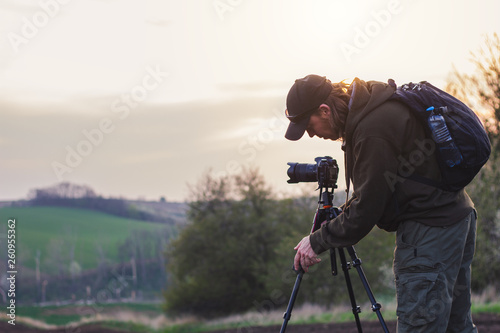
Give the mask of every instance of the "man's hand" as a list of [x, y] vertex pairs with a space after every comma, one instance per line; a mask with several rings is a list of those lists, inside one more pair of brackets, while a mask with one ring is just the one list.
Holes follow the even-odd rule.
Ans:
[[308, 272], [308, 268], [313, 265], [320, 262], [321, 260], [313, 250], [311, 246], [309, 236], [306, 236], [300, 241], [294, 249], [294, 250], [298, 250], [294, 259], [294, 267], [296, 271], [299, 271], [300, 267], [306, 272]]

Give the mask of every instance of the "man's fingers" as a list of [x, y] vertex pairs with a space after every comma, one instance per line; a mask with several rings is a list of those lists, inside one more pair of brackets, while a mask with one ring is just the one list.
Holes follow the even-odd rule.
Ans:
[[308, 272], [308, 266], [310, 266], [306, 264], [305, 259], [306, 258], [302, 257], [301, 263], [302, 269], [305, 271], [303, 272]]
[[295, 256], [294, 261], [294, 267], [296, 271], [298, 271], [300, 267], [300, 256], [298, 252]]
[[308, 268], [320, 262], [321, 260], [321, 258], [317, 258], [305, 257], [305, 256], [300, 260], [301, 264], [301, 265], [305, 272], [308, 272]]
[[302, 239], [294, 248], [294, 250], [298, 250], [301, 245], [303, 241]]
[[298, 253], [297, 253], [294, 260], [294, 268], [297, 272], [298, 271], [302, 268], [304, 271], [304, 272], [308, 272], [308, 267], [312, 265], [311, 264], [308, 259], [308, 258]]

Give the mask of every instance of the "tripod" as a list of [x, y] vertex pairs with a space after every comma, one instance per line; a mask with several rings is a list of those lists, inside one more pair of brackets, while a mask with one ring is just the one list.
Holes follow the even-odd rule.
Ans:
[[[359, 318], [360, 308], [356, 303], [355, 297], [349, 273], [349, 268], [355, 267], [370, 301], [372, 305], [371, 308], [376, 313], [384, 332], [389, 332], [385, 322], [380, 311], [381, 305], [377, 303], [361, 266], [361, 259], [358, 258], [353, 246], [343, 248], [330, 248], [330, 259], [332, 275], [337, 276], [336, 250], [338, 252], [349, 295], [353, 313], [357, 326], [358, 332], [362, 333], [362, 326]], [[328, 221], [339, 215], [340, 210], [332, 205], [333, 197], [333, 189], [337, 187], [333, 184], [329, 185], [319, 181], [319, 187], [320, 191], [317, 210], [313, 222], [311, 233], [319, 229], [323, 221]], [[287, 309], [283, 317], [284, 321], [281, 328], [280, 333], [284, 333], [291, 316], [292, 310], [299, 290], [300, 284], [305, 273], [303, 269], [299, 268], [296, 272], [297, 276], [288, 305]], [[345, 249], [351, 258], [351, 262], [347, 262], [344, 250]]]

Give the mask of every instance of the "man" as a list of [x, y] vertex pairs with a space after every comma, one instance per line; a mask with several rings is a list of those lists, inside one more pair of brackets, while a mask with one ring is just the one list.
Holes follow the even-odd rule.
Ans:
[[464, 190], [448, 192], [415, 180], [409, 174], [439, 182], [440, 174], [434, 152], [435, 148], [425, 136], [424, 129], [407, 107], [391, 98], [395, 90], [393, 86], [380, 82], [372, 81], [366, 82], [356, 78], [350, 85], [343, 83], [332, 83], [323, 76], [309, 75], [295, 81], [288, 94], [286, 115], [290, 122], [285, 137], [290, 140], [298, 140], [307, 132], [309, 136], [332, 140], [342, 139], [345, 153], [346, 186], [352, 181], [354, 192], [338, 217], [322, 225], [320, 229], [302, 239], [296, 247], [295, 268], [299, 270], [299, 265], [306, 271], [321, 260], [316, 256], [330, 248], [353, 245], [366, 236], [375, 225], [387, 231], [396, 231], [396, 248], [394, 254], [394, 269], [397, 297], [398, 332], [477, 332], [470, 314], [470, 269], [475, 247], [476, 214], [472, 202]]

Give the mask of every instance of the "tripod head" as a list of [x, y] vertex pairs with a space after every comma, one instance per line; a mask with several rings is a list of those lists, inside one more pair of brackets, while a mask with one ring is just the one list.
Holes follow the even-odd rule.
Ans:
[[331, 220], [340, 214], [340, 209], [333, 206], [334, 188], [324, 187], [319, 187], [320, 192], [319, 194], [318, 205], [313, 221], [311, 232], [312, 233], [321, 228], [322, 223], [326, 221], [327, 222]]

